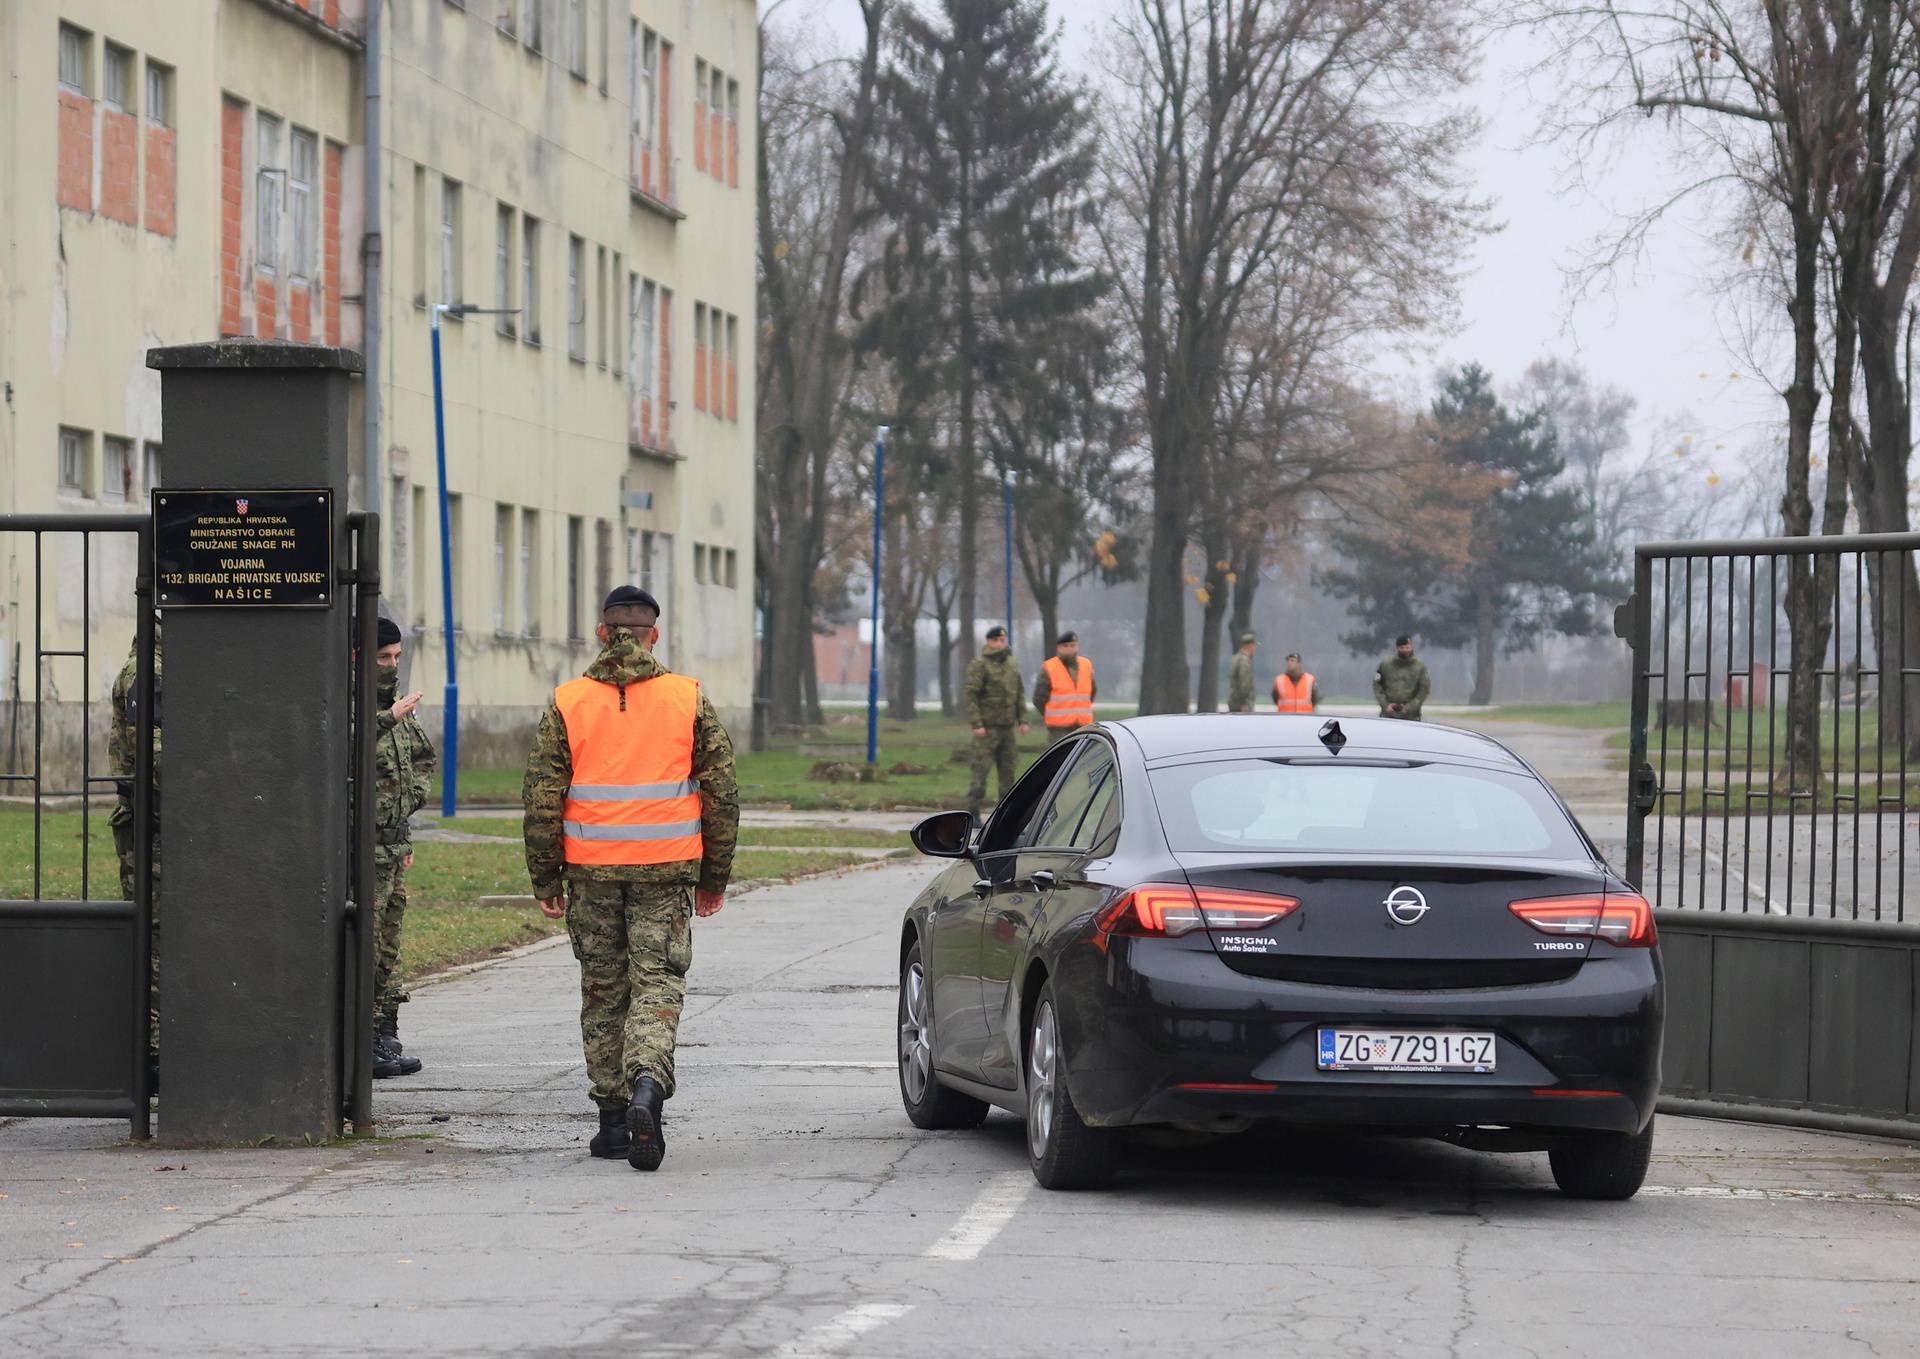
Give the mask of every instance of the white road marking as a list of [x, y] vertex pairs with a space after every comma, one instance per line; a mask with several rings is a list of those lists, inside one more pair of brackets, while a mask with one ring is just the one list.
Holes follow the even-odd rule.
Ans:
[[775, 1359], [823, 1359], [850, 1346], [862, 1336], [906, 1315], [913, 1309], [911, 1305], [895, 1303], [866, 1303], [852, 1307], [773, 1352]]
[[975, 1260], [1013, 1217], [1025, 1199], [1036, 1186], [1030, 1172], [996, 1176], [948, 1232], [924, 1251], [925, 1258], [959, 1261]]
[[1714, 1185], [1698, 1186], [1646, 1185], [1639, 1192], [1642, 1196], [1778, 1201], [1805, 1201], [1920, 1206], [1920, 1193], [1860, 1192], [1782, 1188], [1746, 1188]]

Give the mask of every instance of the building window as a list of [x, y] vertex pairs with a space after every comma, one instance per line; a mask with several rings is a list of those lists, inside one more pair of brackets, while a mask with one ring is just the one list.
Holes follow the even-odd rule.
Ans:
[[739, 178], [740, 96], [739, 81], [730, 79], [727, 83], [727, 160], [726, 179], [730, 187], [738, 187]]
[[703, 585], [708, 582], [707, 561], [707, 549], [704, 545], [696, 543], [693, 548], [693, 570], [695, 585]]
[[134, 52], [108, 40], [104, 45], [103, 75], [101, 93], [102, 100], [111, 108], [122, 113], [132, 113], [136, 111], [133, 101]]
[[522, 286], [520, 303], [524, 320], [526, 342], [537, 345], [541, 342], [539, 321], [540, 313], [539, 270], [539, 221], [530, 215], [523, 218]]
[[726, 367], [726, 417], [730, 420], [738, 421], [738, 318], [730, 314], [726, 318], [725, 351]]
[[258, 266], [263, 272], [274, 273], [280, 261], [279, 247], [285, 175], [282, 146], [283, 126], [282, 119], [261, 111], [257, 124], [256, 209], [256, 257]]
[[103, 439], [103, 471], [101, 487], [101, 499], [106, 502], [125, 503], [135, 497], [133, 444], [131, 440], [108, 436]]
[[464, 534], [463, 497], [457, 493], [447, 494], [448, 515], [447, 525], [448, 541], [448, 556], [451, 566], [450, 574], [455, 587], [453, 591], [453, 625], [456, 631], [463, 630], [465, 591], [458, 587], [464, 579]]
[[528, 50], [535, 52], [544, 52], [543, 11], [547, 0], [523, 0], [522, 12], [521, 35]]
[[501, 33], [510, 37], [515, 36], [517, 28], [516, 16], [521, 0], [496, 0], [496, 26]]
[[607, 294], [607, 251], [605, 247], [596, 247], [595, 302], [595, 318], [596, 360], [597, 367], [604, 371], [607, 366], [608, 334], [608, 308], [603, 304]]
[[570, 236], [568, 255], [568, 352], [571, 359], [584, 363], [586, 359], [586, 306], [583, 282], [585, 267], [585, 243], [579, 236]]
[[429, 213], [427, 190], [427, 172], [424, 166], [416, 164], [413, 168], [412, 207], [412, 265], [415, 284], [414, 306], [425, 307], [428, 295], [428, 278], [427, 232]]
[[587, 21], [585, 0], [565, 0], [566, 8], [569, 71], [576, 77], [585, 80], [588, 62], [587, 47]]
[[508, 635], [512, 555], [512, 538], [514, 522], [514, 510], [505, 504], [496, 507], [496, 531], [494, 547], [495, 589], [493, 605], [493, 623], [495, 634], [503, 636]]
[[443, 176], [440, 219], [440, 265], [442, 301], [451, 304], [460, 303], [463, 293], [460, 270], [461, 255], [460, 242], [461, 184]]
[[162, 446], [156, 442], [149, 441], [144, 444], [143, 451], [140, 487], [142, 494], [148, 494], [161, 486], [161, 464]]
[[693, 404], [696, 411], [708, 410], [707, 378], [708, 374], [707, 347], [707, 321], [708, 309], [704, 304], [696, 302], [693, 309], [695, 346], [694, 356]]
[[315, 134], [295, 128], [290, 139], [291, 161], [288, 176], [288, 201], [292, 232], [292, 256], [289, 270], [295, 279], [309, 280], [318, 274], [317, 246], [318, 234], [315, 228], [314, 195], [318, 164], [318, 143]]
[[523, 636], [536, 637], [541, 636], [540, 599], [538, 572], [539, 516], [537, 510], [527, 509], [521, 513], [520, 558], [520, 612]]
[[597, 519], [596, 524], [595, 561], [596, 603], [605, 599], [612, 589], [612, 554], [613, 536], [611, 523], [605, 519]]
[[709, 153], [707, 144], [708, 114], [709, 66], [704, 60], [696, 58], [694, 72], [694, 95], [693, 159], [696, 172], [705, 172], [708, 168]]
[[725, 181], [724, 150], [725, 90], [725, 78], [717, 67], [711, 69], [709, 132], [710, 169], [714, 179]]
[[599, 38], [598, 87], [600, 94], [608, 94], [609, 85], [610, 51], [612, 44], [612, 32], [609, 22], [610, 9], [608, 0], [596, 0], [596, 32]]
[[426, 594], [427, 526], [426, 493], [424, 487], [414, 486], [411, 492], [411, 540], [414, 545], [411, 564], [412, 572], [409, 590], [410, 614], [418, 626], [426, 616], [428, 603]]
[[58, 57], [58, 81], [61, 88], [83, 96], [90, 96], [89, 61], [91, 46], [91, 33], [62, 22], [59, 26]]
[[582, 612], [581, 605], [583, 582], [583, 546], [584, 520], [577, 516], [569, 516], [567, 532], [567, 637], [576, 641], [583, 639]]
[[150, 60], [146, 64], [146, 119], [153, 125], [170, 128], [173, 124], [173, 69]]
[[89, 494], [90, 435], [86, 432], [62, 427], [59, 432], [58, 457], [58, 484], [60, 492], [84, 497]]
[[737, 589], [737, 551], [733, 549], [727, 549], [724, 554], [725, 562], [724, 585], [730, 589]]
[[604, 306], [613, 332], [610, 347], [614, 375], [619, 376], [625, 372], [625, 356], [631, 343], [630, 336], [622, 333], [622, 318], [626, 316], [626, 309], [621, 305], [620, 296], [627, 277], [622, 252], [614, 251], [612, 257], [611, 271], [604, 297]]
[[395, 476], [390, 479], [389, 517], [381, 526], [383, 540], [390, 543], [388, 573], [382, 582], [383, 587], [397, 596], [396, 605], [402, 615], [413, 615], [416, 611], [414, 600], [401, 592], [412, 577], [411, 563], [419, 556], [419, 540], [410, 534], [409, 503], [407, 483], [404, 477]]
[[513, 279], [514, 209], [503, 203], [497, 207], [496, 263], [496, 307], [502, 310], [495, 316], [496, 332], [511, 338], [516, 334], [515, 318], [511, 310], [514, 305], [512, 294]]

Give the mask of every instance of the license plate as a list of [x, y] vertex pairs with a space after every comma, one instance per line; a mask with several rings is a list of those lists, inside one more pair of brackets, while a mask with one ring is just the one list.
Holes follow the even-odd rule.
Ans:
[[1485, 1073], [1496, 1070], [1495, 1036], [1490, 1033], [1323, 1028], [1318, 1031], [1318, 1069], [1333, 1071], [1440, 1072], [1454, 1071]]

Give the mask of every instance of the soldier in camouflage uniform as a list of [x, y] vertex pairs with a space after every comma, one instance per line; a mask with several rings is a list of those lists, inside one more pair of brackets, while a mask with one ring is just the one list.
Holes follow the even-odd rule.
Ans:
[[1396, 654], [1383, 660], [1377, 670], [1372, 689], [1382, 717], [1404, 720], [1421, 721], [1423, 704], [1430, 692], [1430, 678], [1425, 663], [1415, 658], [1411, 636], [1401, 635], [1396, 640]]
[[[604, 648], [581, 680], [558, 689], [538, 728], [523, 784], [525, 846], [532, 891], [549, 919], [564, 916], [581, 971], [583, 1048], [601, 1128], [589, 1147], [594, 1157], [626, 1158], [635, 1169], [655, 1170], [664, 1155], [662, 1104], [675, 1090], [674, 1049], [691, 953], [691, 914], [705, 918], [721, 910], [737, 841], [738, 797], [732, 745], [703, 689], [695, 692], [689, 758], [681, 736], [660, 726], [689, 682], [649, 692], [650, 683], [672, 674], [652, 655], [659, 609], [651, 595], [625, 585], [608, 595], [597, 634]], [[697, 798], [698, 828], [644, 823], [648, 806], [689, 809]], [[622, 863], [620, 846], [661, 845], [656, 857], [678, 852], [665, 833], [681, 831], [694, 856], [649, 863], [637, 848]], [[649, 766], [672, 775], [622, 775]]]
[[[134, 825], [133, 783], [137, 770], [137, 637], [112, 688], [108, 759], [118, 794], [110, 820], [118, 860], [122, 900], [134, 900], [137, 836]], [[160, 851], [158, 832], [159, 775], [162, 741], [159, 708], [162, 663], [159, 628], [156, 622], [153, 657], [155, 710], [153, 721], [153, 813], [155, 828], [151, 852], [150, 1067], [157, 1059], [159, 1035], [160, 917], [159, 909]]]
[[968, 808], [977, 817], [982, 813], [989, 770], [997, 765], [999, 798], [1003, 800], [1013, 783], [1016, 770], [1016, 726], [1020, 735], [1027, 734], [1025, 692], [1022, 677], [1012, 659], [1006, 627], [996, 626], [987, 631], [984, 651], [970, 662], [963, 680], [964, 699], [974, 738]]
[[1249, 713], [1253, 711], [1255, 695], [1255, 682], [1252, 661], [1257, 649], [1257, 639], [1252, 632], [1243, 632], [1238, 639], [1238, 648], [1230, 663], [1228, 691], [1228, 711], [1232, 713]]
[[423, 694], [398, 695], [399, 665], [403, 650], [403, 634], [395, 621], [378, 619], [378, 721], [375, 810], [376, 1030], [373, 1075], [380, 1078], [413, 1074], [421, 1069], [419, 1058], [405, 1056], [397, 1031], [398, 1004], [404, 998], [397, 974], [401, 935], [407, 901], [405, 876], [413, 861], [410, 817], [427, 803], [438, 756], [414, 713]]

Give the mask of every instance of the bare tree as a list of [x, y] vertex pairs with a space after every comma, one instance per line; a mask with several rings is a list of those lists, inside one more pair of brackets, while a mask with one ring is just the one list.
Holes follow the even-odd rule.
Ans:
[[827, 549], [832, 460], [850, 365], [845, 290], [862, 202], [867, 144], [873, 129], [883, 27], [891, 0], [859, 0], [865, 31], [865, 46], [854, 63], [804, 63], [792, 55], [800, 39], [783, 28], [761, 24], [759, 244], [763, 333], [759, 350], [759, 440], [756, 583], [766, 622], [758, 687], [775, 725], [794, 726], [819, 717], [813, 669], [814, 580]]
[[[1109, 63], [1115, 106], [1108, 121], [1111, 209], [1102, 223], [1104, 242], [1139, 338], [1142, 400], [1151, 458], [1152, 500], [1141, 699], [1143, 712], [1184, 710], [1190, 693], [1185, 645], [1185, 553], [1195, 527], [1196, 492], [1216, 447], [1230, 349], [1248, 297], [1301, 230], [1317, 231], [1323, 209], [1419, 221], [1431, 253], [1449, 256], [1471, 215], [1452, 181], [1454, 155], [1473, 124], [1467, 116], [1445, 110], [1444, 96], [1465, 78], [1465, 45], [1456, 5], [1439, 0], [1132, 0]], [[1440, 111], [1409, 118], [1408, 109]]]

